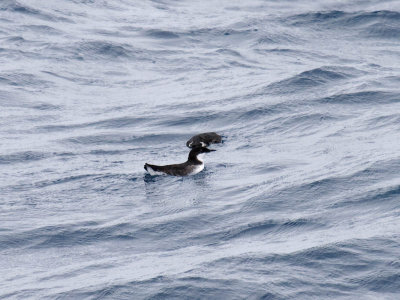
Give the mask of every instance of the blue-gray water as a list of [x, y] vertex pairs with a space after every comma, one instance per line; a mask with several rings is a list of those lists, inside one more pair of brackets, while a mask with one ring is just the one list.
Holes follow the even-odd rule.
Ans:
[[[23, 299], [318, 299], [336, 298], [357, 299], [398, 299], [400, 290], [400, 4], [398, 0], [378, 1], [240, 1], [20, 0], [0, 0], [0, 298]], [[185, 178], [144, 176], [143, 163], [167, 164], [185, 161], [188, 153], [185, 143], [192, 135], [207, 131], [215, 131], [225, 136], [225, 142], [206, 157], [206, 168], [201, 174]]]

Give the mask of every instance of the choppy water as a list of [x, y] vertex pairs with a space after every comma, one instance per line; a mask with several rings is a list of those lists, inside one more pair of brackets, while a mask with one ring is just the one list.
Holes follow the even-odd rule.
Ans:
[[[400, 292], [400, 1], [162, 1], [0, 0], [0, 298], [33, 299], [243, 299], [318, 299], [327, 298], [398, 299]], [[159, 164], [185, 162], [188, 152], [184, 142], [193, 135], [205, 131], [215, 131], [225, 136], [225, 143], [214, 147], [217, 151], [206, 156], [206, 169], [195, 177], [146, 177], [142, 165], [147, 162]]]

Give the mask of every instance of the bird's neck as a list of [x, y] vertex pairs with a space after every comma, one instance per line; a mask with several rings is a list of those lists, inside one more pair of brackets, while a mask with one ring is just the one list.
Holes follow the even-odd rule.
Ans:
[[188, 159], [190, 161], [196, 164], [203, 164], [203, 155], [205, 154], [201, 153], [200, 154], [196, 153], [190, 153]]

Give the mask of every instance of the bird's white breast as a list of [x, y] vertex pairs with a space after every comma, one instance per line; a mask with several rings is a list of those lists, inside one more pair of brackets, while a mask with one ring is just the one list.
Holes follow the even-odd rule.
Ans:
[[187, 175], [194, 175], [200, 172], [204, 169], [204, 163], [200, 164], [202, 165], [196, 165], [190, 173], [190, 174]]

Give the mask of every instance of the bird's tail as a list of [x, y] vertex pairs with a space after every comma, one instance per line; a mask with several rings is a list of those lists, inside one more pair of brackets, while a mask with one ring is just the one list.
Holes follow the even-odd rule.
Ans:
[[162, 175], [163, 173], [161, 169], [160, 170], [159, 166], [152, 165], [147, 163], [145, 163], [144, 168], [150, 175]]

